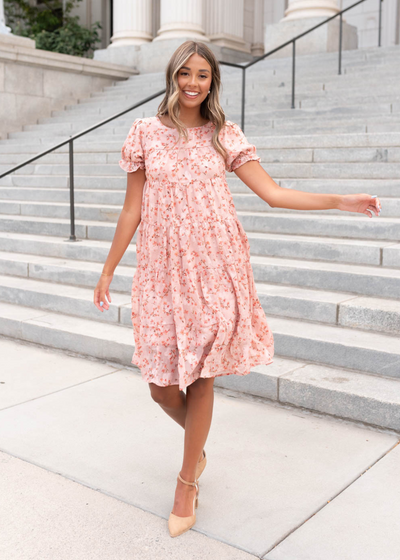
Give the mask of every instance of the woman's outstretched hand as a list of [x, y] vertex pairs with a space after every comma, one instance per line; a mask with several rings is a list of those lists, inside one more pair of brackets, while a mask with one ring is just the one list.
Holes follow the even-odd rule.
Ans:
[[[108, 276], [101, 275], [96, 287], [94, 291], [94, 303], [98, 309], [102, 312], [106, 309], [107, 311], [109, 308], [109, 303], [111, 303], [111, 297], [109, 291], [109, 287], [111, 283], [113, 278], [113, 274]], [[103, 301], [103, 305], [99, 304]]]
[[373, 212], [378, 217], [381, 209], [381, 205], [378, 197], [374, 197], [368, 194], [361, 193], [363, 194], [353, 194], [343, 195], [339, 204], [337, 208], [344, 211], [353, 212], [364, 213], [371, 219]]

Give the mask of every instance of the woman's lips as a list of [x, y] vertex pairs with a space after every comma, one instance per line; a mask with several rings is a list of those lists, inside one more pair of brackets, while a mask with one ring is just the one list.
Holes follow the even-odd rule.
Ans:
[[200, 94], [198, 91], [196, 95], [190, 95], [186, 93], [186, 92], [182, 90], [184, 95], [189, 99], [196, 99]]

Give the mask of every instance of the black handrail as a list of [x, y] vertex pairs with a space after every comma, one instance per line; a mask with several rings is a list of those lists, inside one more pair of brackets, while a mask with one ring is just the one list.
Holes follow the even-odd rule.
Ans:
[[[69, 176], [70, 198], [70, 218], [71, 226], [70, 237], [67, 241], [77, 241], [75, 233], [74, 192], [74, 183], [73, 142], [78, 138], [131, 111], [165, 93], [166, 89], [160, 91], [125, 109], [80, 132], [27, 160], [0, 174], [0, 179], [53, 151], [69, 143]], [[342, 14], [366, 0], [360, 0], [347, 8], [330, 17], [306, 31], [300, 34], [265, 54], [258, 57], [246, 64], [239, 64], [219, 61], [220, 64], [242, 69], [242, 88], [241, 111], [241, 128], [244, 133], [245, 105], [245, 75], [246, 69], [292, 43], [292, 108], [294, 108], [295, 80], [295, 41], [338, 16], [340, 17], [339, 58], [339, 74], [341, 74], [342, 25]], [[381, 46], [381, 4], [384, 0], [379, 0], [379, 42], [378, 46]]]
[[[360, 0], [307, 30], [287, 41], [279, 46], [247, 63], [241, 64], [219, 61], [219, 64], [242, 69], [242, 87], [241, 110], [241, 128], [244, 133], [245, 111], [245, 79], [246, 69], [271, 55], [292, 43], [292, 103], [291, 108], [295, 109], [295, 44], [298, 39], [339, 16], [340, 20], [339, 47], [339, 65], [338, 74], [341, 74], [342, 42], [342, 31], [343, 19], [342, 14], [367, 0]], [[381, 13], [383, 0], [378, 0], [379, 4], [379, 27], [378, 46], [381, 47]]]
[[69, 143], [69, 175], [70, 197], [70, 209], [71, 231], [69, 241], [77, 241], [75, 234], [74, 198], [74, 176], [73, 153], [73, 141], [82, 136], [127, 113], [165, 93], [166, 89], [164, 89], [123, 110], [80, 132], [42, 152], [17, 165], [3, 173], [0, 174], [0, 179], [34, 161], [63, 146]]

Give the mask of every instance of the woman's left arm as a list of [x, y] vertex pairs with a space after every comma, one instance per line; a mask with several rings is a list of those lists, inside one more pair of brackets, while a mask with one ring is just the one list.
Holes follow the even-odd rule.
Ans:
[[282, 187], [278, 185], [268, 174], [263, 168], [258, 161], [249, 161], [235, 169], [236, 175], [252, 190], [262, 199], [272, 207], [284, 208], [302, 210], [314, 210], [337, 209], [350, 212], [356, 212], [363, 213], [371, 218], [373, 211], [378, 217], [381, 207], [380, 202], [378, 198], [365, 193], [344, 195], [338, 194], [311, 193]]

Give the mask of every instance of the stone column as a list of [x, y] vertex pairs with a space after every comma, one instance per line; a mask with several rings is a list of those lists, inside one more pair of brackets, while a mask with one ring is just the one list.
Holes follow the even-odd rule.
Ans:
[[11, 29], [5, 24], [4, 5], [3, 0], [0, 0], [0, 33], [6, 34], [5, 33], [9, 34], [11, 31]]
[[254, 0], [253, 38], [253, 41], [251, 47], [251, 51], [253, 56], [260, 56], [264, 54], [264, 0]]
[[211, 42], [222, 47], [226, 47], [241, 51], [250, 52], [246, 48], [246, 44], [244, 38], [244, 0], [207, 0], [207, 17], [206, 30]]
[[114, 0], [113, 5], [113, 34], [110, 47], [116, 47], [132, 45], [138, 45], [152, 41], [152, 0]]
[[160, 40], [185, 38], [207, 42], [208, 40], [203, 27], [203, 4], [202, 0], [161, 0], [160, 9], [160, 28], [154, 41]]
[[[284, 18], [277, 23], [267, 26], [265, 33], [265, 51], [268, 52], [281, 44], [323, 22], [330, 17], [339, 13], [338, 0], [290, 0]], [[296, 41], [296, 55], [338, 51], [339, 45], [339, 39], [340, 17], [333, 19]], [[342, 50], [357, 49], [358, 43], [357, 28], [345, 22], [343, 17]], [[292, 46], [290, 45], [270, 56], [275, 57], [292, 56]]]
[[291, 19], [323, 16], [327, 18], [334, 15], [339, 12], [338, 4], [337, 0], [289, 0], [289, 4], [287, 9], [285, 12], [285, 17], [280, 21], [285, 21]]

